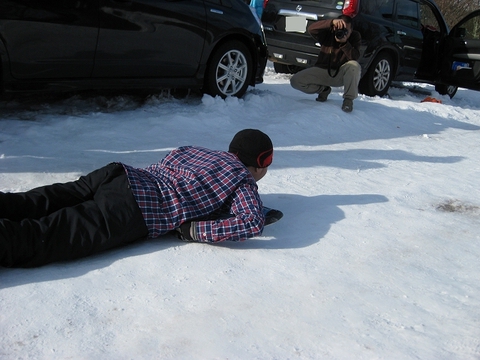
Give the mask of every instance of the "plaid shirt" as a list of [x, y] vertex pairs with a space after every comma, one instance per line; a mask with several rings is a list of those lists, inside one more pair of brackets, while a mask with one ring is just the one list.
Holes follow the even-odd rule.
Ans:
[[[227, 152], [211, 150], [199, 147], [185, 146], [171, 151], [163, 160], [144, 169], [139, 169], [123, 164], [133, 193], [145, 220], [151, 238], [157, 237], [177, 228], [184, 222], [195, 220], [196, 232], [199, 242], [235, 241], [241, 241], [254, 236], [260, 235], [263, 230], [265, 220], [256, 182], [248, 170], [235, 155]], [[233, 214], [233, 217], [218, 219], [222, 215]]]

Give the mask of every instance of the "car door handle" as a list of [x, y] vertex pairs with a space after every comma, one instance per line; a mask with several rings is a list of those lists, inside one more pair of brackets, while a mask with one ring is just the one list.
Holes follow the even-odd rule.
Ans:
[[223, 15], [225, 13], [221, 10], [212, 8], [211, 7], [210, 12], [217, 14]]
[[397, 34], [401, 36], [405, 36], [408, 34], [406, 32], [398, 30], [397, 33]]

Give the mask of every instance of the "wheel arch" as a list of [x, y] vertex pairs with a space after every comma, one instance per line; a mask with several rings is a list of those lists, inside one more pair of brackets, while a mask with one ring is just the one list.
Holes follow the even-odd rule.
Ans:
[[199, 72], [204, 77], [201, 79], [203, 83], [208, 77], [207, 71], [214, 55], [218, 49], [226, 43], [233, 41], [238, 41], [244, 44], [248, 49], [252, 57], [252, 72], [251, 79], [249, 79], [249, 85], [254, 86], [255, 84], [255, 76], [258, 66], [259, 57], [257, 53], [257, 46], [260, 46], [255, 39], [250, 36], [239, 33], [232, 33], [218, 40], [208, 53], [208, 58], [203, 65], [203, 68]]
[[[372, 52], [366, 67], [362, 66], [362, 73], [358, 88], [359, 93], [369, 96], [384, 96], [387, 94], [392, 82], [398, 76], [400, 56], [396, 50], [391, 47], [385, 46], [376, 51]], [[384, 69], [377, 69], [377, 65], [384, 59], [388, 59], [390, 70], [389, 78], [384, 77]], [[380, 91], [377, 85], [382, 85]], [[380, 71], [378, 74], [376, 70]]]
[[400, 56], [397, 50], [394, 48], [386, 46], [382, 46], [384, 47], [379, 48], [372, 52], [372, 55], [369, 57], [368, 62], [364, 63], [362, 67], [362, 79], [366, 75], [372, 64], [379, 56], [385, 53], [391, 57], [393, 64], [394, 68], [392, 70], [393, 76], [392, 80], [394, 80], [397, 75], [398, 71], [400, 67]]

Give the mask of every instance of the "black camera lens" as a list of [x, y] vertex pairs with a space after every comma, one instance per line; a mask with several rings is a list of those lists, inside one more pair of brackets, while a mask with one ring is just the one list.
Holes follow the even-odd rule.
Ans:
[[337, 39], [341, 39], [345, 37], [348, 33], [348, 30], [344, 28], [343, 29], [339, 29], [335, 31], [335, 36]]

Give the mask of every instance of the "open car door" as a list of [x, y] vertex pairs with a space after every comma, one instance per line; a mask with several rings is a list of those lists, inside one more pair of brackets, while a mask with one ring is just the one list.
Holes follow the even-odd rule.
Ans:
[[446, 85], [462, 87], [475, 90], [480, 90], [480, 10], [476, 10], [460, 21], [451, 31], [445, 40], [444, 47], [440, 78], [442, 83]]

